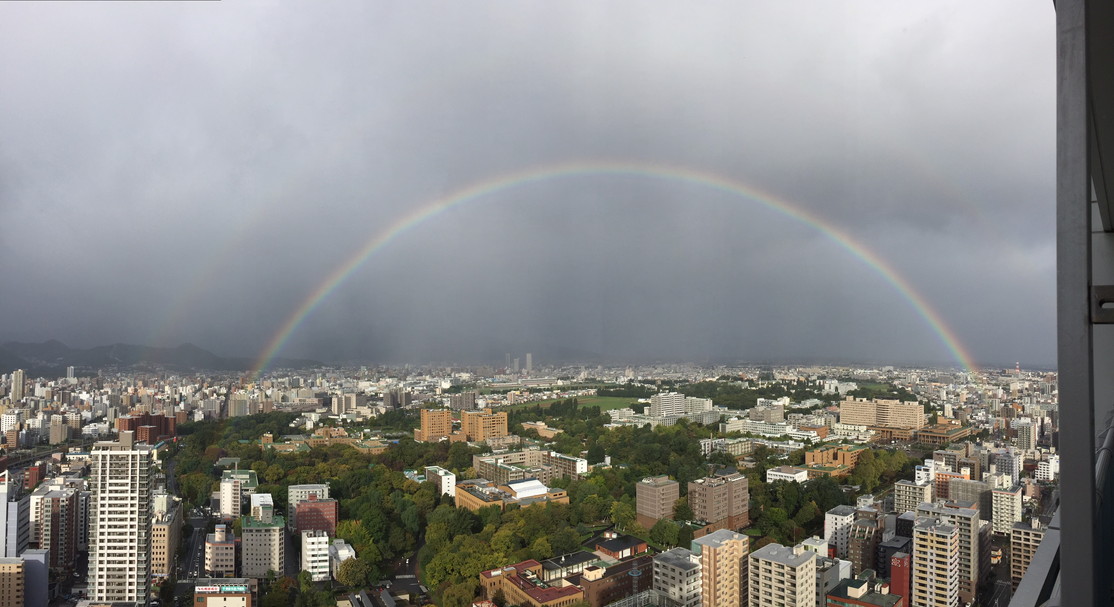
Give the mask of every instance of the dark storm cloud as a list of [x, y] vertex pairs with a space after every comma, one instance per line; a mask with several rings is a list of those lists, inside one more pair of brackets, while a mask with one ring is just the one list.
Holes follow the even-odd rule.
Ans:
[[[711, 4], [580, 3], [436, 4], [334, 2], [309, 5], [238, 3], [0, 5], [0, 271], [8, 285], [0, 302], [0, 337], [94, 344], [117, 341], [191, 342], [230, 354], [254, 355], [338, 264], [419, 205], [499, 175], [572, 160], [607, 159], [696, 168], [771, 192], [846, 232], [907, 278], [981, 360], [1050, 362], [1053, 355], [1053, 10], [1046, 3], [814, 4], [808, 9]], [[326, 300], [293, 335], [283, 353], [333, 359], [371, 356], [385, 360], [499, 357], [504, 350], [575, 351], [619, 358], [830, 358], [946, 361], [949, 353], [912, 304], [867, 264], [814, 229], [754, 203], [697, 186], [633, 177], [578, 176], [505, 189], [426, 221], [385, 247]]]

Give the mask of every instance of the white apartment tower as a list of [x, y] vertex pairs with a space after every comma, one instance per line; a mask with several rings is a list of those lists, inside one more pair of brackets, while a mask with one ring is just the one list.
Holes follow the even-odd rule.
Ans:
[[848, 559], [851, 527], [855, 519], [855, 508], [847, 505], [841, 505], [833, 508], [825, 514], [824, 537], [828, 544], [836, 547], [836, 556], [841, 559]]
[[700, 607], [702, 599], [702, 585], [701, 566], [693, 553], [686, 549], [677, 547], [653, 556], [653, 587], [665, 600], [665, 604], [675, 607]]
[[4, 471], [0, 476], [0, 532], [4, 533], [0, 539], [1, 545], [0, 557], [17, 557], [28, 547], [30, 530], [30, 496], [21, 490], [19, 483], [10, 480], [9, 471]]
[[151, 483], [154, 448], [144, 444], [135, 444], [134, 431], [121, 431], [118, 442], [97, 442], [90, 453], [91, 468], [92, 500], [90, 506], [90, 541], [88, 582], [90, 599], [95, 602], [115, 602], [146, 603], [150, 594], [150, 533]]
[[301, 533], [301, 569], [310, 573], [312, 581], [326, 581], [330, 578], [329, 545], [328, 535], [325, 531], [306, 530]]

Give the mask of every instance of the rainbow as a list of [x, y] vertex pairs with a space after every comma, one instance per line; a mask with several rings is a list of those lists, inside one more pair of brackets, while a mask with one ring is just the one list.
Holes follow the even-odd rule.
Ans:
[[601, 175], [632, 176], [689, 183], [753, 201], [784, 216], [811, 226], [870, 267], [904, 297], [929, 326], [956, 361], [972, 374], [979, 371], [971, 356], [952, 329], [916, 289], [887, 262], [840, 228], [789, 202], [742, 183], [715, 174], [679, 167], [640, 162], [598, 162], [574, 162], [530, 168], [478, 182], [426, 203], [398, 220], [369, 240], [342, 263], [332, 270], [287, 318], [262, 351], [251, 372], [252, 377], [258, 378], [301, 323], [327, 297], [372, 256], [395, 239], [448, 209], [475, 201], [500, 191], [563, 178]]

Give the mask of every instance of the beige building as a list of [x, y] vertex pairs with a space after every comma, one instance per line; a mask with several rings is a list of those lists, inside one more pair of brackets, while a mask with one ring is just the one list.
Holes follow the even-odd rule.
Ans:
[[151, 526], [151, 571], [152, 577], [169, 577], [173, 571], [176, 553], [178, 549], [183, 521], [182, 507], [176, 499], [165, 494], [156, 497]]
[[[953, 503], [945, 503], [940, 505], [926, 504], [919, 506], [916, 512], [917, 519], [936, 519], [957, 529], [959, 546], [958, 563], [959, 599], [966, 603], [973, 602], [976, 597], [980, 576], [984, 573], [982, 565], [983, 557], [989, 562], [989, 555], [982, 555], [980, 535], [982, 521], [978, 511], [972, 508], [955, 507]], [[916, 566], [917, 554], [914, 550], [913, 561]]]
[[507, 412], [494, 413], [491, 408], [477, 411], [461, 411], [461, 428], [468, 441], [481, 442], [491, 438], [503, 437], [508, 435]]
[[663, 475], [662, 476], [650, 477], [645, 478], [636, 484], [636, 511], [639, 524], [648, 530], [658, 521], [662, 519], [672, 519], [674, 506], [680, 496], [678, 482]]
[[959, 560], [960, 556], [959, 541], [960, 531], [954, 526], [933, 518], [922, 518], [914, 526], [911, 593], [910, 600], [911, 607], [957, 607], [959, 603]]
[[24, 607], [25, 595], [25, 567], [23, 558], [8, 557], [0, 559], [0, 607]]
[[748, 563], [749, 607], [817, 607], [816, 568], [817, 554], [800, 545], [790, 548], [772, 542], [750, 554]]
[[907, 512], [915, 512], [921, 503], [933, 502], [933, 487], [931, 483], [918, 484], [912, 481], [906, 480], [899, 480], [894, 486], [894, 505], [896, 513], [901, 514]]
[[588, 464], [586, 459], [566, 455], [553, 451], [531, 449], [520, 451], [473, 456], [473, 467], [478, 477], [490, 480], [500, 485], [531, 478], [535, 478], [544, 484], [548, 484], [554, 480], [566, 476], [572, 479], [578, 479], [588, 471]]
[[744, 597], [748, 597], [748, 575], [749, 537], [727, 530], [718, 530], [712, 533], [696, 539], [692, 543], [693, 554], [698, 558], [701, 566], [701, 607], [747, 607]]
[[420, 409], [420, 428], [414, 432], [414, 440], [421, 442], [436, 442], [452, 434], [453, 428], [452, 410], [448, 409]]
[[923, 407], [919, 402], [907, 402], [895, 400], [879, 399], [869, 399], [848, 397], [839, 404], [839, 423], [850, 425], [910, 429], [921, 429], [925, 424], [925, 417]]
[[1011, 577], [1013, 589], [1016, 590], [1021, 579], [1024, 575], [1046, 533], [1044, 527], [1039, 525], [1034, 526], [1024, 523], [1015, 523], [1011, 531], [1010, 540], [1010, 555]]
[[216, 577], [235, 577], [236, 554], [235, 537], [230, 528], [222, 523], [215, 527], [214, 533], [207, 534], [204, 546], [204, 571], [206, 575]]
[[710, 531], [721, 529], [735, 530], [749, 525], [749, 495], [747, 478], [733, 470], [719, 472], [712, 476], [688, 483], [688, 500], [695, 517], [707, 523]]

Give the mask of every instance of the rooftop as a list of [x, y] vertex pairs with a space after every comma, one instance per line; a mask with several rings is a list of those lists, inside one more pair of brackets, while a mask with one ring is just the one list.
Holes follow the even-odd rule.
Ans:
[[773, 543], [765, 546], [750, 554], [751, 559], [759, 559], [778, 563], [796, 568], [817, 557], [816, 553], [809, 550], [802, 549], [798, 551], [793, 548], [780, 545], [780, 544]]
[[674, 568], [689, 571], [699, 568], [701, 566], [692, 560], [693, 554], [689, 550], [677, 547], [654, 556], [654, 560]]

